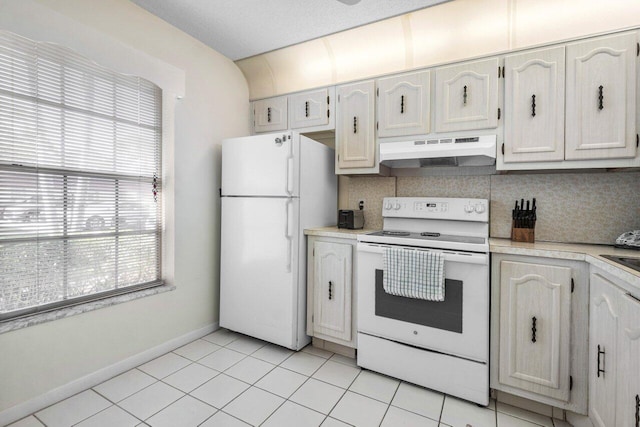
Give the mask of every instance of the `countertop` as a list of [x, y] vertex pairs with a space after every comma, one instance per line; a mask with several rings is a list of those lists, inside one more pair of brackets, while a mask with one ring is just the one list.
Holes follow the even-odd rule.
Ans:
[[356, 240], [359, 234], [365, 234], [377, 231], [372, 229], [359, 229], [355, 230], [349, 229], [339, 228], [336, 226], [331, 226], [327, 227], [320, 227], [308, 229], [303, 230], [305, 235], [325, 237], [330, 237], [348, 239]]
[[[640, 290], [640, 272], [616, 263], [601, 256], [602, 255], [611, 255], [635, 257], [640, 257], [640, 251], [621, 249], [606, 245], [580, 244], [541, 242], [529, 243], [517, 242], [502, 238], [489, 238], [490, 253], [496, 253], [543, 257], [581, 261], [586, 262], [626, 282]], [[311, 236], [330, 237], [356, 240], [358, 235], [373, 232], [379, 230], [362, 229], [358, 230], [340, 229], [333, 226], [305, 229], [304, 233]]]
[[610, 255], [636, 257], [640, 257], [640, 251], [625, 249], [621, 249], [606, 245], [560, 243], [542, 242], [529, 243], [517, 242], [501, 238], [490, 238], [490, 253], [496, 253], [511, 254], [584, 261], [618, 278], [640, 290], [640, 272], [602, 257], [601, 255]]

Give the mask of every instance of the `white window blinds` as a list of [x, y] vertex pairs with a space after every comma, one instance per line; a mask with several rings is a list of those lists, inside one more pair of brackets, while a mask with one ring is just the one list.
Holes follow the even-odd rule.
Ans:
[[112, 72], [65, 48], [47, 43], [37, 43], [8, 32], [0, 31], [0, 320], [160, 283], [161, 215], [161, 89], [142, 78]]

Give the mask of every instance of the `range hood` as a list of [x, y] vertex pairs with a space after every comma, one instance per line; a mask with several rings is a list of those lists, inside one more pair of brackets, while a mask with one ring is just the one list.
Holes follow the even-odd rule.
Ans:
[[496, 135], [486, 135], [482, 136], [462, 137], [448, 137], [418, 140], [380, 143], [380, 163], [392, 168], [413, 168], [437, 166], [485, 166], [494, 165], [496, 160]]

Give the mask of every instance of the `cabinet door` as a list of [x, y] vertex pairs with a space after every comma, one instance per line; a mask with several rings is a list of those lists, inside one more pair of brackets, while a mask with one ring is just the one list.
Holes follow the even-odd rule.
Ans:
[[289, 114], [290, 112], [289, 124], [291, 129], [296, 129], [308, 127], [328, 125], [331, 117], [330, 110], [330, 96], [328, 87], [327, 88], [291, 95], [289, 97]]
[[567, 45], [566, 146], [566, 159], [599, 159], [635, 157], [636, 151], [636, 33], [632, 32]]
[[619, 343], [617, 356], [618, 382], [618, 390], [616, 396], [617, 412], [617, 426], [622, 427], [637, 426], [640, 419], [640, 301], [629, 294], [624, 294], [620, 300], [620, 316]]
[[618, 300], [620, 291], [608, 280], [597, 274], [592, 274], [590, 280], [590, 310], [589, 333], [590, 356], [589, 371], [589, 417], [596, 427], [610, 427], [616, 425], [616, 380], [617, 362], [616, 357], [619, 316]]
[[430, 129], [430, 71], [415, 73], [389, 77], [378, 80], [378, 137], [384, 137], [423, 134], [429, 133]]
[[436, 113], [436, 132], [444, 132], [477, 129], [496, 128], [498, 124], [498, 58], [493, 58], [485, 60], [438, 68], [436, 72], [436, 99], [435, 103]]
[[505, 111], [504, 162], [560, 161], [564, 159], [564, 103], [565, 47], [560, 47], [507, 56], [505, 60]]
[[352, 271], [352, 245], [326, 242], [315, 242], [314, 247], [314, 299], [313, 332], [341, 339], [347, 341], [351, 341], [351, 299], [352, 285], [351, 281]]
[[362, 168], [375, 167], [375, 138], [373, 126], [374, 118], [374, 81], [367, 81], [358, 83], [341, 86], [337, 88], [338, 104], [338, 117], [336, 143], [339, 169], [354, 168]]
[[254, 124], [254, 133], [277, 131], [287, 129], [287, 99], [286, 95], [281, 97], [276, 97], [253, 102]]
[[518, 262], [502, 261], [500, 269], [500, 382], [565, 401], [569, 401], [569, 361], [571, 293], [571, 268]]

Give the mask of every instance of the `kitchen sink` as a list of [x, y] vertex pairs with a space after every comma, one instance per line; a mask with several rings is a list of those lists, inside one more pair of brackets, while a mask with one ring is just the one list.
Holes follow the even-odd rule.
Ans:
[[607, 255], [600, 255], [603, 257], [630, 268], [640, 272], [640, 257], [619, 256]]

